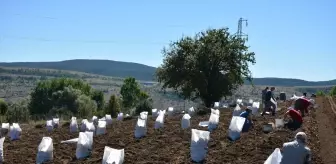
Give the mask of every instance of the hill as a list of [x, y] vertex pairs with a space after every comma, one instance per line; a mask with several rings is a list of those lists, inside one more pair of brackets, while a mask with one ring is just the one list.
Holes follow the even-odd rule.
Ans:
[[[66, 70], [82, 72], [100, 75], [124, 78], [130, 76], [134, 77], [139, 80], [149, 81], [153, 81], [156, 69], [157, 68], [137, 63], [116, 61], [108, 60], [101, 60], [79, 59], [71, 60], [52, 62], [20, 62], [4, 63], [0, 63], [0, 66], [9, 67], [21, 67], [47, 69], [51, 69]], [[299, 86], [325, 86], [336, 85], [336, 80], [314, 82], [297, 79], [283, 78], [254, 78], [253, 81], [254, 85], [284, 86], [288, 87]], [[248, 81], [246, 84], [250, 84]]]
[[137, 79], [142, 80], [152, 81], [154, 76], [155, 70], [157, 68], [153, 67], [136, 63], [107, 60], [100, 60], [78, 59], [71, 60], [52, 62], [22, 62], [4, 63], [0, 63], [0, 66], [9, 67], [15, 67], [38, 68], [55, 69], [62, 70], [66, 70], [82, 72], [101, 75], [117, 77], [126, 77], [131, 76]]

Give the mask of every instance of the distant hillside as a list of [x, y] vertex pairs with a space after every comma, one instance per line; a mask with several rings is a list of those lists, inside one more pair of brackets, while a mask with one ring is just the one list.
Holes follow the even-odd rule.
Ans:
[[4, 63], [0, 63], [0, 66], [9, 67], [17, 67], [38, 68], [57, 69], [62, 70], [66, 70], [82, 72], [101, 75], [119, 77], [126, 77], [130, 76], [134, 77], [139, 80], [144, 80], [151, 81], [154, 79], [155, 67], [153, 67], [141, 64], [128, 62], [123, 62], [108, 60], [98, 60], [78, 59], [73, 60], [69, 60], [57, 62], [22, 62]]
[[[9, 67], [21, 67], [47, 69], [51, 69], [66, 70], [82, 72], [100, 75], [116, 77], [120, 77], [122, 78], [132, 76], [139, 80], [148, 81], [153, 81], [156, 68], [154, 67], [136, 63], [126, 62], [107, 60], [101, 60], [79, 59], [69, 60], [57, 62], [22, 62], [4, 63], [0, 63], [0, 66]], [[281, 78], [253, 78], [253, 84], [256, 85], [281, 86], [291, 87], [296, 86], [327, 86], [336, 85], [336, 80], [324, 81], [314, 82], [297, 79]], [[246, 84], [250, 84], [248, 81]]]
[[[299, 79], [281, 78], [254, 78], [253, 80], [253, 84], [256, 85], [260, 85], [279, 86], [286, 86], [290, 87], [299, 86], [329, 86], [336, 85], [336, 80], [322, 81], [318, 81], [316, 82], [303, 80]], [[249, 82], [245, 82], [246, 84], [250, 84]]]

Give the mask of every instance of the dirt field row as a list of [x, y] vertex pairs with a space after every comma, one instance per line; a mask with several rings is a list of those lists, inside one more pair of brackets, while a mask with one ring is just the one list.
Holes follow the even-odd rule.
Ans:
[[[76, 144], [61, 144], [61, 140], [66, 140], [78, 137], [78, 133], [70, 134], [68, 126], [64, 126], [57, 129], [51, 133], [46, 132], [46, 128], [39, 128], [22, 126], [23, 131], [21, 140], [11, 142], [7, 137], [4, 144], [4, 158], [7, 164], [22, 163], [30, 164], [35, 163], [37, 148], [43, 136], [49, 136], [53, 138], [54, 146], [54, 159], [51, 163], [59, 164], [72, 163], [83, 163], [90, 164], [101, 163], [105, 146], [109, 146], [113, 148], [125, 148], [125, 163], [149, 164], [154, 163], [190, 163], [190, 146], [191, 130], [181, 131], [181, 115], [170, 118], [166, 118], [164, 130], [160, 131], [154, 131], [154, 119], [148, 118], [148, 128], [147, 137], [139, 140], [134, 138], [134, 129], [136, 120], [129, 120], [121, 122], [115, 122], [112, 126], [107, 129], [108, 133], [94, 138], [93, 151], [90, 158], [83, 160], [76, 160], [75, 155]], [[217, 130], [211, 133], [209, 145], [209, 151], [205, 163], [230, 164], [256, 164], [263, 163], [275, 148], [281, 147], [284, 142], [292, 141], [296, 132], [285, 130], [279, 130], [266, 134], [262, 132], [262, 124], [274, 121], [275, 118], [270, 116], [254, 118], [255, 127], [245, 134], [238, 141], [232, 142], [227, 139], [228, 129], [230, 121], [232, 115], [230, 110], [226, 109], [221, 111], [220, 123]], [[317, 99], [320, 106], [318, 110], [323, 111], [318, 114], [314, 111], [304, 119], [304, 124], [301, 130], [307, 133], [309, 140], [309, 147], [313, 150], [313, 164], [332, 163], [332, 158], [336, 158], [336, 151], [331, 151], [336, 149], [336, 144], [330, 144], [326, 141], [336, 141], [336, 124], [329, 124], [336, 119], [328, 112], [330, 105], [327, 99]], [[208, 120], [209, 115], [203, 116], [196, 116], [191, 119], [192, 128], [207, 130], [198, 126], [198, 122]], [[281, 106], [284, 110], [289, 104]], [[277, 114], [281, 115], [285, 112], [283, 110]], [[334, 127], [330, 132], [330, 126]], [[324, 148], [320, 150], [320, 145]], [[320, 143], [319, 139], [322, 139]]]

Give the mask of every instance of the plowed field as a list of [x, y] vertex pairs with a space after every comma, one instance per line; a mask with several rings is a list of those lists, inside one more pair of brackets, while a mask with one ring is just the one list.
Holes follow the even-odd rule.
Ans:
[[[22, 131], [21, 140], [14, 141], [10, 141], [7, 137], [4, 144], [4, 158], [7, 164], [28, 164], [35, 163], [37, 148], [43, 136], [49, 136], [53, 139], [54, 147], [54, 159], [51, 163], [59, 164], [74, 163], [98, 164], [102, 162], [104, 147], [107, 146], [118, 149], [125, 148], [125, 163], [149, 164], [154, 163], [191, 163], [190, 158], [190, 146], [191, 130], [181, 130], [181, 119], [182, 115], [178, 115], [171, 118], [166, 117], [164, 130], [160, 131], [154, 131], [154, 120], [148, 117], [148, 131], [146, 137], [138, 140], [134, 138], [135, 119], [119, 122], [115, 122], [107, 129], [108, 133], [104, 135], [94, 137], [93, 150], [92, 154], [89, 158], [82, 160], [77, 160], [75, 157], [76, 144], [61, 144], [61, 140], [66, 140], [78, 137], [78, 133], [70, 134], [68, 125], [62, 126], [50, 133], [46, 132], [46, 128], [37, 128], [26, 125], [21, 125]], [[320, 98], [316, 101], [321, 105], [318, 109], [312, 110], [311, 114], [304, 118], [304, 124], [302, 128], [294, 132], [289, 130], [279, 130], [266, 134], [262, 132], [262, 124], [270, 122], [274, 122], [275, 117], [267, 116], [254, 118], [254, 127], [248, 133], [244, 133], [238, 141], [232, 142], [227, 139], [228, 129], [232, 114], [230, 110], [226, 109], [221, 110], [220, 122], [218, 127], [215, 131], [211, 133], [208, 152], [205, 163], [230, 164], [262, 164], [273, 151], [284, 143], [293, 140], [295, 133], [300, 130], [306, 132], [309, 138], [309, 147], [313, 150], [313, 164], [327, 164], [336, 162], [331, 160], [336, 158], [335, 150], [336, 148], [336, 130], [335, 117], [331, 111], [331, 106], [327, 99]], [[203, 116], [196, 116], [191, 119], [192, 128], [207, 130], [198, 126], [199, 121], [208, 121], [209, 115]], [[284, 104], [281, 107], [285, 110], [289, 104]], [[277, 115], [281, 115], [286, 111], [282, 110]]]

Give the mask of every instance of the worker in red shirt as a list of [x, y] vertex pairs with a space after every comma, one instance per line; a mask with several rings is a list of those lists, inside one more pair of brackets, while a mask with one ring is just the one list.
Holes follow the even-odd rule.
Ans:
[[312, 104], [311, 101], [310, 101], [307, 99], [303, 97], [298, 98], [296, 101], [295, 99], [294, 108], [295, 109], [301, 112], [302, 117], [304, 117], [305, 113], [309, 114], [308, 113], [308, 107]]
[[290, 117], [290, 119], [286, 124], [285, 122], [285, 127], [289, 128], [287, 129], [295, 130], [301, 127], [302, 123], [303, 123], [303, 119], [301, 115], [298, 111], [293, 109], [292, 107], [291, 109], [290, 109], [285, 113], [284, 118], [285, 120], [288, 117]]

